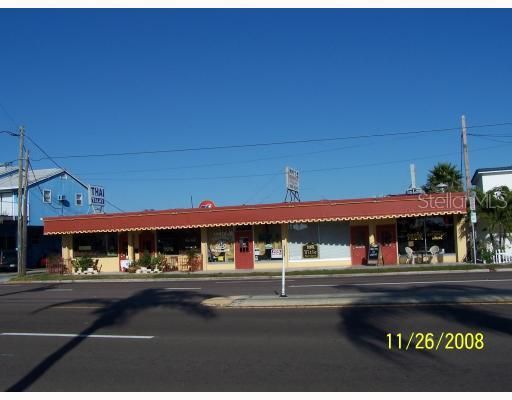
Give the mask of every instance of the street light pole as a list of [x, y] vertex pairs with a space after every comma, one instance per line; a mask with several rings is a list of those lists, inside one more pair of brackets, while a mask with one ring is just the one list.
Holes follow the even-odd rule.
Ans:
[[24, 162], [23, 158], [24, 138], [24, 127], [20, 125], [19, 130], [19, 135], [20, 139], [19, 144], [18, 175], [18, 209], [17, 232], [17, 266], [18, 276], [24, 276], [24, 269], [22, 257], [23, 255], [23, 242], [22, 238], [23, 234], [22, 209], [23, 187], [22, 183], [23, 179], [23, 166]]

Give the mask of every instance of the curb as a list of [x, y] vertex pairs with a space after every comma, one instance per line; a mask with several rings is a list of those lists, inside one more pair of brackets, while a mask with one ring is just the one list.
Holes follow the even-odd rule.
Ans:
[[512, 303], [512, 296], [498, 295], [450, 296], [402, 297], [391, 298], [381, 296], [383, 295], [352, 297], [329, 297], [312, 295], [308, 297], [288, 297], [284, 298], [274, 297], [252, 296], [239, 296], [217, 297], [208, 299], [201, 302], [202, 305], [213, 308], [231, 308], [235, 309], [248, 308], [298, 308], [343, 307], [399, 305], [428, 305], [459, 304]]

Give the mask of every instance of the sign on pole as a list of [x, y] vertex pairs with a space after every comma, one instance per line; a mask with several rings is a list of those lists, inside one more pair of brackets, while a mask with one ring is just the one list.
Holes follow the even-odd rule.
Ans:
[[472, 224], [476, 224], [477, 222], [477, 218], [476, 213], [475, 211], [471, 211], [470, 215], [471, 217], [471, 222]]
[[299, 190], [299, 171], [289, 167], [286, 167], [286, 183], [287, 189], [293, 191], [298, 192]]
[[471, 210], [472, 212], [476, 211], [476, 200], [474, 196], [470, 196], [472, 197], [469, 197], [470, 208], [470, 212]]
[[286, 181], [286, 190], [287, 190], [285, 198], [286, 203], [289, 194], [290, 196], [290, 201], [300, 201], [299, 190], [299, 171], [290, 167], [286, 167], [285, 171]]

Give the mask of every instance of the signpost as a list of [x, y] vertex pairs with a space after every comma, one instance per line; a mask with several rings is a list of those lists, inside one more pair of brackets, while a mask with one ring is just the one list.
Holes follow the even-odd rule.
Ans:
[[475, 227], [474, 226], [477, 221], [476, 208], [476, 200], [475, 195], [473, 192], [472, 194], [469, 198], [470, 208], [470, 218], [472, 230], [473, 259], [474, 263], [477, 263], [476, 254], [476, 248]]
[[300, 202], [299, 189], [299, 171], [289, 167], [285, 167], [286, 181], [286, 188], [287, 190], [284, 202], [287, 202], [288, 196], [290, 196], [290, 202], [296, 201]]
[[286, 293], [285, 274], [285, 251], [283, 247], [282, 256], [283, 254], [282, 261], [282, 282], [280, 297], [287, 297]]

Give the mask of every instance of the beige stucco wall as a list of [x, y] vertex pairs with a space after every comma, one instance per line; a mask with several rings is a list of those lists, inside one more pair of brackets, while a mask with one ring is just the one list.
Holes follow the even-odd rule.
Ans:
[[299, 260], [289, 261], [287, 266], [290, 268], [307, 268], [324, 267], [351, 266], [351, 259], [349, 258], [345, 260], [311, 260], [303, 261]]
[[101, 265], [101, 273], [108, 272], [118, 272], [119, 270], [119, 257], [102, 257], [100, 258], [93, 258], [93, 260], [98, 260], [98, 267], [99, 269]]
[[454, 222], [456, 242], [456, 262], [463, 262], [467, 254], [467, 225], [465, 220], [465, 216], [459, 216], [455, 215], [454, 218]]
[[274, 269], [282, 268], [282, 260], [272, 262], [258, 261], [254, 263], [254, 268], [255, 270]]
[[233, 263], [207, 263], [206, 265], [206, 269], [204, 270], [210, 271], [214, 271], [231, 270], [235, 270], [235, 264]]
[[71, 235], [63, 235], [62, 238], [61, 244], [62, 248], [62, 252], [61, 256], [66, 262], [66, 260], [70, 260], [73, 256], [72, 255], [72, 240], [73, 236]]
[[208, 270], [208, 257], [207, 236], [207, 229], [205, 228], [201, 228], [200, 232], [201, 236], [201, 246], [202, 264], [202, 268], [204, 271]]

